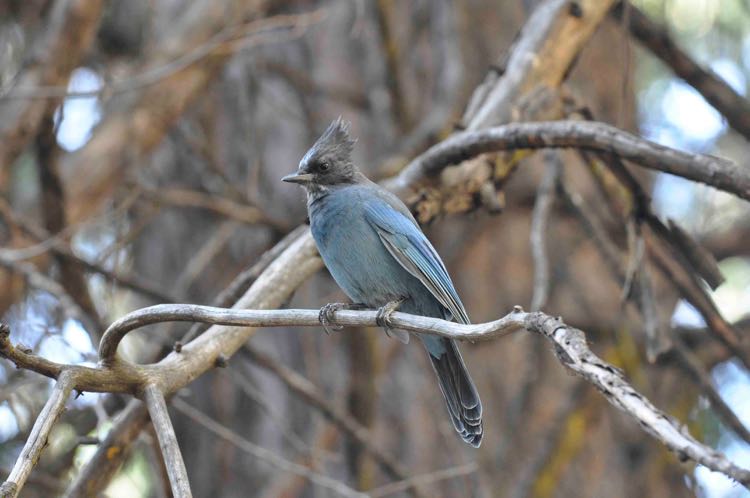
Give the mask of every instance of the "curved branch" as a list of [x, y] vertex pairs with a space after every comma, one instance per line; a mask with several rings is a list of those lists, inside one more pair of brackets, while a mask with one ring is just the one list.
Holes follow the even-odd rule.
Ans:
[[688, 153], [660, 145], [636, 136], [604, 123], [575, 121], [550, 121], [552, 122], [516, 123], [482, 130], [456, 134], [431, 148], [414, 160], [394, 181], [394, 188], [405, 188], [427, 178], [436, 176], [443, 168], [485, 153], [514, 149], [575, 148], [610, 153], [650, 169], [669, 173], [702, 183], [736, 195], [744, 200], [750, 200], [750, 172], [728, 160], [712, 156]]
[[243, 451], [267, 463], [281, 471], [296, 474], [304, 477], [312, 483], [324, 488], [339, 495], [351, 498], [367, 498], [367, 494], [357, 492], [340, 482], [318, 473], [302, 465], [290, 461], [278, 455], [267, 449], [253, 443], [180, 399], [174, 399], [173, 404], [175, 409], [217, 436]]
[[[678, 422], [659, 410], [647, 399], [626, 382], [621, 372], [615, 367], [598, 358], [588, 347], [584, 333], [563, 323], [560, 318], [554, 318], [540, 312], [527, 313], [517, 306], [511, 313], [495, 321], [482, 324], [464, 325], [437, 319], [394, 312], [391, 322], [392, 327], [420, 333], [438, 335], [459, 340], [485, 340], [523, 329], [542, 335], [553, 344], [557, 355], [563, 365], [578, 374], [598, 388], [611, 404], [636, 419], [644, 430], [677, 454], [682, 459], [690, 459], [712, 470], [721, 472], [746, 486], [750, 486], [750, 470], [742, 468], [728, 460], [724, 455], [697, 441]], [[199, 321], [236, 326], [319, 326], [318, 310], [236, 310], [193, 305], [158, 305], [130, 313], [113, 324], [105, 334], [100, 350], [113, 356], [103, 357], [116, 366], [123, 362], [113, 361], [118, 342], [129, 331], [144, 325], [164, 321]], [[186, 366], [187, 360], [180, 363], [166, 361], [159, 370], [149, 370], [143, 388], [158, 380], [173, 389], [181, 387], [197, 375]], [[376, 326], [377, 312], [341, 310], [334, 313], [332, 323], [347, 326]], [[112, 371], [106, 360], [97, 370], [105, 375]], [[173, 377], [182, 381], [181, 385], [170, 385], [165, 378]]]
[[[540, 312], [527, 313], [517, 306], [511, 313], [495, 321], [482, 324], [464, 325], [437, 319], [396, 312], [392, 316], [392, 326], [409, 331], [443, 336], [458, 340], [486, 340], [523, 329], [540, 334], [553, 343], [557, 355], [563, 365], [581, 376], [598, 388], [611, 404], [635, 418], [647, 433], [659, 440], [682, 459], [691, 459], [713, 470], [724, 473], [746, 486], [750, 486], [750, 471], [734, 464], [723, 455], [697, 441], [678, 422], [659, 410], [647, 399], [626, 382], [621, 372], [615, 367], [598, 358], [588, 347], [584, 333], [563, 323], [559, 318], [554, 318]], [[105, 333], [100, 350], [115, 352], [118, 341], [128, 332], [143, 325], [169, 320], [191, 320], [230, 325], [265, 326], [319, 326], [318, 310], [235, 310], [193, 305], [157, 305], [130, 313], [113, 324]], [[333, 323], [346, 326], [376, 326], [377, 312], [341, 310], [334, 313]]]
[[[241, 310], [190, 304], [162, 304], [139, 309], [129, 313], [116, 321], [106, 330], [99, 347], [99, 356], [104, 365], [115, 363], [115, 353], [120, 342], [128, 332], [150, 324], [177, 321], [196, 322], [235, 326], [255, 327], [306, 326], [320, 326], [319, 310], [287, 309], [261, 310]], [[435, 318], [414, 315], [398, 312], [392, 313], [390, 321], [393, 327], [408, 331], [444, 336], [459, 340], [486, 340], [524, 329], [523, 314], [518, 307], [514, 312], [498, 320], [481, 324], [464, 325]], [[377, 311], [360, 311], [342, 310], [335, 313], [335, 324], [352, 327], [356, 326], [373, 327], [378, 326], [376, 321]]]

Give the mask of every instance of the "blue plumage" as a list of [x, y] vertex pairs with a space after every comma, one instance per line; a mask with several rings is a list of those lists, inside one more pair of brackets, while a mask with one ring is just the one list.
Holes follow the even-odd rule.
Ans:
[[[443, 263], [407, 208], [397, 197], [370, 181], [360, 173], [351, 161], [352, 140], [344, 123], [337, 119], [326, 131], [301, 161], [298, 173], [284, 179], [302, 184], [308, 192], [308, 208], [312, 233], [324, 262], [337, 283], [352, 300], [372, 308], [378, 308], [394, 301], [403, 300], [398, 310], [414, 314], [454, 320], [469, 324], [469, 319]], [[481, 402], [454, 341], [434, 336], [420, 336], [436, 372], [454, 426], [465, 441], [478, 448], [482, 438]]]

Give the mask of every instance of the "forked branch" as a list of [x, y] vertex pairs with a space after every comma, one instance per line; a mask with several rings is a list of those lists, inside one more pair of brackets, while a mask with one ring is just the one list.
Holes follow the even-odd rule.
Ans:
[[[399, 313], [392, 314], [392, 326], [408, 331], [442, 336], [460, 340], [485, 340], [524, 330], [540, 334], [552, 343], [560, 362], [595, 386], [612, 404], [637, 420], [643, 429], [683, 459], [689, 459], [730, 477], [750, 488], [750, 470], [740, 467], [729, 460], [722, 454], [695, 440], [680, 423], [656, 408], [648, 399], [633, 388], [618, 369], [600, 359], [589, 349], [584, 333], [563, 323], [561, 319], [538, 312], [525, 312], [517, 306], [511, 313], [495, 321], [482, 324], [464, 325], [438, 319]], [[94, 381], [99, 373], [111, 383], [110, 365], [118, 366], [119, 361], [115, 356], [117, 346], [127, 332], [148, 324], [169, 321], [192, 321], [226, 325], [256, 327], [299, 326], [319, 326], [319, 312], [315, 310], [240, 310], [176, 304], [154, 306], [134, 311], [114, 323], [106, 332], [101, 344], [102, 366], [86, 371], [87, 382]], [[180, 491], [179, 484], [187, 479], [173, 434], [167, 415], [162, 392], [151, 380], [144, 384], [141, 388], [155, 424], [159, 424], [160, 443], [165, 453], [176, 496], [189, 496], [189, 490]], [[51, 422], [44, 420], [61, 407], [60, 396], [77, 387], [76, 366], [63, 366], [58, 384], [68, 391], [57, 392], [34, 427], [51, 426]], [[376, 326], [377, 311], [342, 311], [334, 312], [333, 323], [345, 326]], [[170, 374], [166, 372], [147, 372], [143, 377], [148, 379], [148, 374]], [[17, 352], [17, 348], [5, 349], [2, 354]], [[148, 368], [132, 365], [132, 369]]]

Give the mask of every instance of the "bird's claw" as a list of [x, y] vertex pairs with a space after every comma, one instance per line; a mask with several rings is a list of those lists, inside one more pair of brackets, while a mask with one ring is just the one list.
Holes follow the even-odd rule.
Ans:
[[319, 320], [323, 328], [327, 335], [330, 335], [332, 331], [341, 330], [343, 326], [334, 324], [332, 323], [334, 319], [333, 315], [336, 311], [346, 308], [346, 303], [328, 303], [320, 309], [319, 316]]
[[347, 309], [365, 309], [364, 305], [356, 303], [351, 304], [345, 303], [328, 303], [320, 309], [319, 316], [319, 320], [326, 334], [330, 335], [331, 332], [343, 329], [345, 327], [333, 323], [334, 319], [333, 314], [337, 311]]
[[389, 302], [377, 310], [376, 319], [376, 324], [383, 329], [390, 335], [389, 331], [393, 328], [390, 321], [391, 320], [391, 316], [400, 306], [403, 303], [404, 299], [400, 299]]

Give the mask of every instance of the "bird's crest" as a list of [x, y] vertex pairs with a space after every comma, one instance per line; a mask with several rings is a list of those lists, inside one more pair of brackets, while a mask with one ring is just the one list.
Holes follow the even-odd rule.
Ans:
[[340, 116], [332, 122], [316, 142], [312, 148], [320, 152], [325, 152], [332, 153], [340, 157], [350, 157], [356, 140], [351, 138], [350, 129], [350, 123]]

